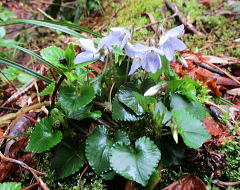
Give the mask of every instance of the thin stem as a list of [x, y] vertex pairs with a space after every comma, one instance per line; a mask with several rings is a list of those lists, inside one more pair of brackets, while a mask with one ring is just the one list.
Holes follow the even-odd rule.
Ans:
[[55, 104], [55, 100], [57, 93], [57, 92], [65, 78], [67, 77], [63, 74], [63, 76], [62, 74], [58, 82], [55, 87], [54, 91], [51, 98], [51, 105], [54, 105]]

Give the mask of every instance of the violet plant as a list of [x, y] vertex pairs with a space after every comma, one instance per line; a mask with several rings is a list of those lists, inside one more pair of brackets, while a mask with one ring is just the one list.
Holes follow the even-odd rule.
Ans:
[[[170, 61], [174, 60], [175, 52], [186, 49], [185, 44], [177, 37], [184, 33], [184, 26], [180, 25], [164, 33], [159, 38], [158, 47], [144, 45], [140, 43], [131, 44], [131, 31], [124, 28], [111, 28], [111, 33], [105, 37], [96, 40], [80, 38], [79, 41], [83, 50], [77, 56], [72, 43], [65, 50], [52, 46], [41, 50], [42, 59], [58, 67], [61, 72], [61, 76], [58, 83], [53, 82], [42, 91], [38, 96], [45, 96], [52, 94], [57, 97], [57, 103], [53, 102], [49, 110], [49, 116], [43, 119], [32, 129], [26, 151], [38, 153], [54, 150], [54, 156], [52, 164], [56, 180], [63, 178], [80, 171], [85, 165], [90, 166], [96, 175], [106, 180], [110, 180], [119, 175], [127, 179], [132, 180], [144, 186], [160, 181], [161, 175], [155, 175], [161, 172], [158, 166], [165, 167], [172, 165], [180, 165], [184, 155], [185, 147], [198, 148], [210, 137], [202, 122], [206, 114], [206, 109], [195, 99], [200, 85], [188, 77], [181, 79], [170, 69]], [[94, 78], [89, 77], [90, 69], [83, 68], [98, 60], [105, 62], [105, 70]], [[94, 126], [94, 130], [89, 130], [89, 123]], [[60, 89], [57, 96], [58, 87]]]

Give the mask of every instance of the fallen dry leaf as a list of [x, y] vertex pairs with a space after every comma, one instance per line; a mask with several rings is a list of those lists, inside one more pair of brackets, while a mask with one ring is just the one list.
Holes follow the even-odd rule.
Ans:
[[202, 180], [198, 177], [192, 174], [188, 174], [188, 175], [179, 181], [177, 181], [173, 183], [167, 187], [166, 187], [162, 190], [207, 190], [205, 185]]
[[228, 89], [227, 93], [234, 96], [240, 96], [240, 88], [237, 88], [229, 90]]

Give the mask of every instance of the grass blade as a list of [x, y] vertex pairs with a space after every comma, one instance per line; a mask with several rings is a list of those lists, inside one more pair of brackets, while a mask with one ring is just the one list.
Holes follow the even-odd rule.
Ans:
[[50, 83], [54, 82], [48, 78], [45, 78], [47, 77], [41, 75], [36, 72], [21, 65], [10, 60], [0, 57], [0, 63], [2, 63], [15, 68], [21, 70], [21, 71], [26, 73], [41, 80], [45, 81], [45, 82], [50, 84]]
[[[45, 64], [51, 68], [54, 68], [57, 72], [62, 74], [64, 72], [56, 66], [50, 63], [44, 59], [39, 55], [27, 49], [20, 46], [11, 44], [11, 45], [4, 44], [3, 46], [6, 47], [15, 48], [29, 54], [30, 55], [31, 55]], [[0, 46], [2, 46], [1, 44], [0, 42]]]
[[44, 21], [46, 22], [59, 25], [64, 26], [66, 26], [74, 30], [81, 31], [82, 31], [89, 34], [93, 35], [95, 37], [101, 37], [99, 38], [105, 37], [102, 34], [94, 32], [88, 29], [77, 25], [73, 23], [59, 21], [45, 20]]
[[12, 20], [1, 22], [0, 21], [0, 26], [5, 26], [19, 24], [31, 24], [46, 27], [60, 31], [71, 35], [77, 38], [87, 38], [87, 37], [75, 31], [68, 28], [68, 27], [55, 24], [49, 22], [36, 20], [20, 19], [12, 19]]

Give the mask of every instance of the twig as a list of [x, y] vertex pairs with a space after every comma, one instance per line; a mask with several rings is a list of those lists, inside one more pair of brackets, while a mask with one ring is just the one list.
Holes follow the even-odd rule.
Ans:
[[233, 186], [240, 185], [240, 181], [236, 182], [224, 182], [219, 180], [215, 180], [214, 183], [219, 186], [221, 187], [225, 187], [228, 186], [226, 187]]
[[6, 102], [1, 105], [2, 106], [7, 106], [5, 105], [9, 104], [15, 100], [20, 96], [29, 90], [34, 84], [35, 79], [33, 79], [31, 80], [22, 87], [11, 96]]
[[51, 105], [54, 105], [55, 104], [55, 100], [57, 93], [58, 89], [59, 89], [61, 84], [64, 80], [66, 77], [63, 73], [63, 76], [62, 74], [58, 82], [55, 87], [54, 91], [51, 98]]
[[176, 8], [178, 7], [173, 6], [171, 2], [166, 1], [165, 3], [167, 7], [171, 10], [172, 13], [177, 13], [176, 15], [181, 23], [185, 25], [186, 28], [190, 31], [195, 34], [197, 34], [201, 36], [204, 36], [204, 33], [201, 32], [196, 30], [196, 28], [191, 24], [187, 22], [181, 14], [180, 14], [178, 9]]
[[[162, 23], [166, 21], [171, 18], [175, 17], [176, 16], [178, 12], [175, 12], [173, 15], [169, 16], [168, 17], [158, 21], [151, 21], [151, 19], [149, 15], [149, 13], [145, 13], [149, 16], [151, 23], [144, 25], [139, 27], [134, 30], [135, 31], [141, 30], [141, 29], [149, 27], [157, 24]], [[154, 29], [153, 29], [154, 31], [156, 30]]]
[[103, 125], [109, 128], [110, 129], [112, 129], [110, 125], [106, 123], [103, 119], [99, 119], [96, 121]]
[[6, 110], [17, 111], [18, 109], [7, 107], [0, 106], [0, 109]]
[[43, 190], [49, 190], [49, 188], [47, 186], [38, 175], [45, 175], [47, 174], [38, 171], [32, 168], [23, 162], [12, 158], [7, 157], [2, 154], [2, 152], [0, 152], [0, 158], [5, 161], [17, 164], [24, 168], [28, 170], [32, 173], [34, 177], [37, 181]]
[[210, 71], [214, 73], [218, 73], [217, 74], [225, 76], [225, 73], [215, 69], [206, 65], [199, 62], [193, 61], [193, 63], [201, 67]]
[[31, 121], [36, 124], [37, 123], [38, 123], [36, 120], [29, 116], [25, 114], [23, 116]]
[[222, 72], [227, 76], [239, 84], [240, 84], [240, 81], [236, 79], [237, 78], [231, 75], [231, 74], [227, 72], [215, 65], [211, 63], [207, 63], [206, 61], [206, 65], [207, 64], [210, 66], [215, 68], [216, 69], [217, 69]]
[[87, 171], [88, 167], [89, 166], [86, 166], [81, 174], [79, 178], [79, 180], [80, 182], [85, 172]]
[[4, 123], [5, 121], [14, 119], [19, 116], [28, 112], [32, 110], [35, 110], [41, 108], [41, 107], [50, 105], [50, 102], [44, 102], [42, 103], [34, 104], [34, 105], [27, 107], [22, 108], [19, 112], [16, 113], [12, 113], [4, 115], [5, 116], [0, 117], [0, 125]]

